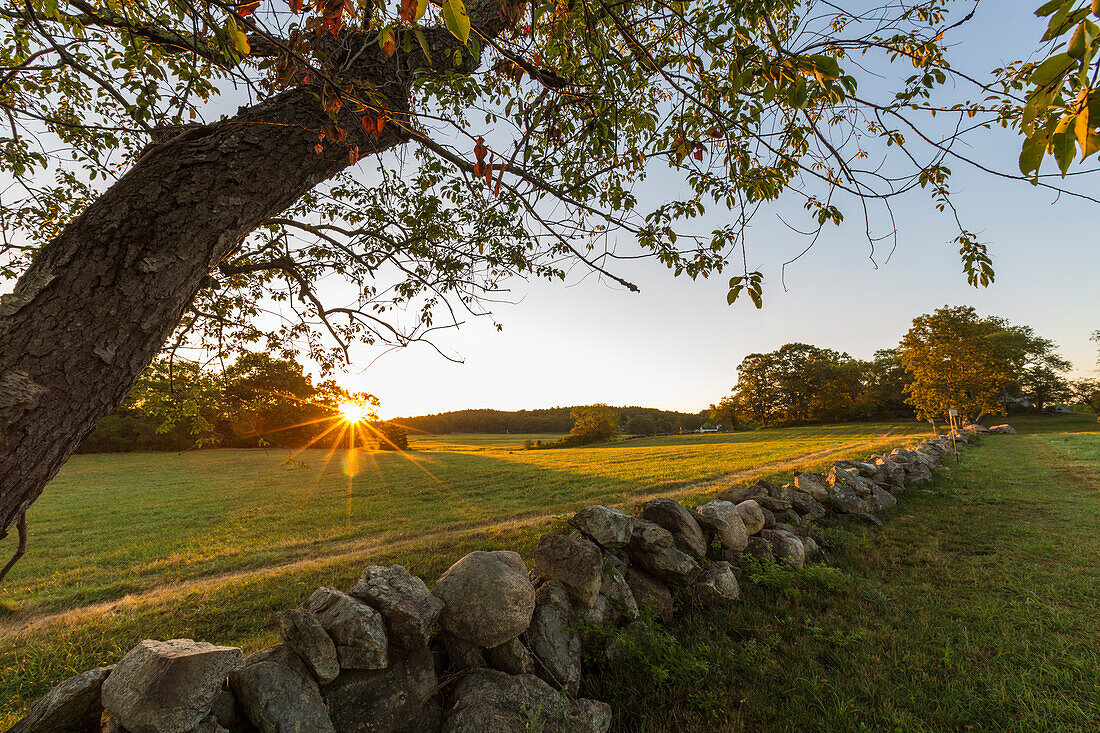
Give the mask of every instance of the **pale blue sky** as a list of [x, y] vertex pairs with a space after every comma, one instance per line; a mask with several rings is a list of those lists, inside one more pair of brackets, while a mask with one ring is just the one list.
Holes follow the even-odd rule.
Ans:
[[[1096, 350], [1088, 335], [1100, 326], [1100, 259], [1095, 224], [1100, 207], [1062, 198], [1031, 186], [975, 174], [957, 164], [954, 187], [965, 224], [990, 243], [997, 274], [996, 284], [981, 291], [968, 286], [961, 272], [952, 221], [918, 194], [898, 204], [899, 245], [891, 260], [875, 269], [856, 217], [821, 239], [813, 250], [788, 270], [786, 293], [778, 280], [778, 266], [805, 247], [805, 240], [786, 229], [772, 212], [763, 211], [750, 231], [750, 268], [759, 266], [769, 275], [762, 312], [745, 302], [729, 308], [725, 301], [728, 274], [705, 282], [676, 278], [654, 262], [635, 262], [618, 271], [642, 287], [637, 295], [590, 277], [570, 285], [516, 282], [514, 295], [523, 302], [494, 309], [505, 328], [499, 334], [488, 320], [475, 321], [436, 339], [442, 349], [465, 360], [461, 365], [446, 361], [428, 347], [416, 346], [393, 352], [364, 368], [376, 354], [362, 348], [341, 383], [379, 395], [385, 417], [468, 408], [518, 409], [597, 402], [696, 411], [721, 398], [734, 385], [736, 366], [746, 354], [800, 341], [841, 350], [861, 358], [896, 344], [914, 316], [946, 304], [973, 304], [981, 313], [1001, 315], [1056, 341], [1081, 375], [1095, 372]], [[1032, 12], [1036, 2], [986, 0], [961, 35], [956, 64], [984, 72], [1031, 52], [1042, 31]], [[974, 139], [974, 155], [1013, 172], [1020, 143], [1012, 134], [998, 130]], [[724, 212], [710, 211], [705, 226], [721, 223]], [[660, 195], [651, 183], [647, 195]]]

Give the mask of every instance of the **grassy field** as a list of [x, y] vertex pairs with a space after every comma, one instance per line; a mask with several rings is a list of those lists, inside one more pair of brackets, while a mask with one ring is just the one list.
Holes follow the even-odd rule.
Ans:
[[1012, 421], [1029, 432], [1016, 437], [992, 436], [966, 452], [959, 468], [948, 467], [928, 491], [909, 491], [881, 529], [850, 528], [833, 534], [832, 561], [797, 573], [773, 567], [750, 570], [745, 603], [732, 615], [695, 609], [674, 635], [638, 635], [623, 663], [587, 680], [585, 693], [618, 701], [616, 731], [714, 730], [945, 731], [1100, 731], [1100, 432], [1096, 423], [1069, 418], [1061, 422]]
[[[598, 501], [628, 507], [656, 495], [689, 498], [708, 494], [724, 484], [819, 467], [839, 458], [860, 456], [927, 434], [927, 427], [912, 423], [879, 423], [639, 440], [590, 448], [541, 451], [520, 450], [524, 436], [458, 436], [415, 440], [409, 456], [364, 451], [350, 468], [343, 453], [306, 452], [306, 468], [287, 469], [277, 451], [210, 451], [185, 454], [91, 455], [75, 457], [30, 512], [30, 551], [0, 591], [0, 726], [14, 720], [28, 703], [65, 676], [116, 659], [141, 638], [187, 636], [255, 649], [272, 641], [271, 613], [300, 602], [317, 584], [351, 585], [364, 564], [400, 562], [430, 581], [472, 548], [531, 548], [538, 536], [575, 508]], [[883, 552], [871, 549], [870, 535], [858, 532], [837, 550], [841, 570], [813, 571], [765, 593], [752, 589], [736, 620], [710, 619], [724, 628], [698, 627], [708, 634], [736, 635], [738, 655], [758, 647], [770, 670], [750, 685], [719, 683], [719, 690], [739, 690], [737, 699], [719, 695], [720, 704], [676, 708], [735, 730], [743, 720], [758, 728], [760, 719], [722, 711], [757, 708], [769, 694], [792, 702], [795, 691], [823, 686], [825, 677], [805, 677], [804, 638], [819, 627], [823, 646], [839, 644], [840, 617], [818, 619], [820, 602], [838, 614], [855, 614], [860, 623], [906, 625], [904, 614], [894, 614], [894, 589], [869, 590], [876, 581], [886, 586], [907, 566], [892, 553], [924, 557], [919, 540], [937, 523], [953, 523], [969, 503], [955, 497], [963, 488], [940, 488], [939, 494], [914, 496], [904, 510], [917, 518], [889, 524], [884, 533], [925, 529], [885, 543]], [[981, 447], [951, 481], [961, 481], [968, 471], [978, 471], [988, 452], [1010, 445], [1035, 447], [1079, 466], [1096, 459], [1096, 424], [1069, 417], [1058, 421], [1013, 421], [1033, 434]], [[642, 717], [621, 719], [622, 730], [663, 729], [657, 709], [634, 705]], [[942, 577], [919, 564], [912, 566], [922, 588], [938, 588]], [[948, 545], [939, 549], [942, 563], [970, 557]], [[943, 593], [962, 588], [974, 577], [950, 575]], [[850, 683], [868, 695], [877, 680], [866, 676]], [[837, 598], [812, 593], [821, 582], [839, 588]], [[1003, 525], [976, 526], [970, 535], [1003, 530]], [[862, 653], [862, 642], [835, 647]], [[703, 675], [730, 668], [727, 659]], [[655, 705], [664, 699], [660, 690], [652, 690]], [[794, 619], [806, 598], [805, 618]], [[935, 631], [922, 620], [921, 633]]]

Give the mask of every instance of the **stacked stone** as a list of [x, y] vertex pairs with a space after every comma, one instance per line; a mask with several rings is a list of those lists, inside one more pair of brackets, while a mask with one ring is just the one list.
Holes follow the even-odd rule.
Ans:
[[[932, 480], [932, 470], [959, 445], [976, 439], [978, 432], [968, 425], [954, 434], [859, 461], [836, 461], [826, 474], [800, 473], [786, 486], [764, 481], [726, 488], [714, 499], [691, 509], [667, 497], [647, 502], [636, 517], [609, 506], [587, 506], [570, 518], [571, 533], [544, 535], [533, 552], [533, 577], [519, 554], [505, 551], [469, 553], [445, 572], [432, 589], [401, 566], [369, 566], [348, 593], [328, 586], [317, 589], [301, 606], [275, 615], [281, 642], [245, 657], [239, 649], [183, 639], [140, 642], [114, 666], [92, 670], [67, 680], [41, 699], [9, 733], [98, 732], [106, 710], [107, 730], [116, 733], [285, 733], [474, 733], [537, 730], [604, 733], [610, 725], [611, 711], [607, 703], [577, 698], [583, 659], [616, 654], [599, 631], [635, 622], [650, 609], [668, 624], [675, 614], [674, 595], [682, 601], [729, 607], [740, 598], [739, 578], [741, 554], [798, 566], [820, 554], [817, 524], [828, 517], [882, 524], [876, 513], [895, 506], [897, 493]], [[1000, 425], [993, 432], [1013, 434], [1010, 427]]]

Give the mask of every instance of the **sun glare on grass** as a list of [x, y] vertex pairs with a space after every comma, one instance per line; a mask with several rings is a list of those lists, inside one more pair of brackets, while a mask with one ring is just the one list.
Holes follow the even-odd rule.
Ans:
[[341, 403], [338, 408], [343, 420], [350, 423], [358, 423], [363, 421], [367, 416], [367, 410], [363, 405], [353, 402], [347, 401]]

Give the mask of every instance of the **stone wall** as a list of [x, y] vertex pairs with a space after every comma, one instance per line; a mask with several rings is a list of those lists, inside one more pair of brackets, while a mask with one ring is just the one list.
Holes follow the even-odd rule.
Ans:
[[[954, 449], [951, 437], [942, 437], [859, 461], [837, 461], [826, 474], [800, 473], [784, 487], [767, 481], [725, 489], [710, 501], [691, 509], [669, 498], [649, 501], [638, 518], [606, 506], [588, 506], [570, 518], [571, 533], [543, 535], [533, 555], [533, 573], [516, 552], [472, 552], [455, 563], [431, 588], [400, 566], [369, 566], [351, 589], [319, 588], [299, 607], [275, 615], [282, 643], [244, 657], [240, 649], [185, 639], [140, 642], [114, 666], [95, 669], [69, 679], [44, 696], [11, 731], [18, 733], [53, 733], [109, 730], [118, 733], [311, 733], [500, 733], [531, 730], [603, 733], [611, 723], [608, 703], [575, 697], [582, 677], [582, 653], [614, 655], [615, 649], [593, 649], [605, 635], [585, 633], [596, 625], [625, 625], [660, 615], [666, 624], [675, 624], [674, 594], [688, 594], [698, 603], [732, 605], [740, 599], [740, 557], [772, 558], [798, 567], [821, 553], [820, 521], [882, 523], [876, 514], [897, 504], [896, 493], [932, 480], [932, 470]], [[953, 437], [961, 445], [987, 429], [970, 425]], [[1007, 425], [992, 430], [1014, 433]]]

